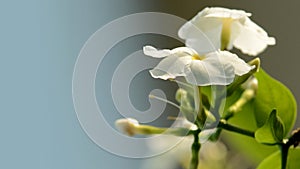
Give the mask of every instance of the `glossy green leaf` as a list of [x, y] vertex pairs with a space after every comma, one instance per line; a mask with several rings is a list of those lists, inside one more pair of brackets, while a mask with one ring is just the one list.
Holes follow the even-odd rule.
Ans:
[[[258, 143], [254, 138], [241, 135], [236, 133], [225, 131], [222, 132], [223, 140], [224, 138], [229, 145], [237, 150], [252, 162], [256, 164], [260, 162], [271, 154], [277, 150], [278, 150], [276, 146], [269, 146], [262, 144]], [[253, 100], [248, 103], [242, 107], [241, 111], [234, 115], [234, 117], [229, 120], [229, 124], [230, 124], [252, 131], [256, 131], [257, 129], [256, 121], [254, 116], [253, 101]], [[225, 110], [231, 105], [239, 98], [243, 91], [242, 89], [238, 89], [233, 93], [234, 94], [226, 99], [226, 103]]]
[[280, 117], [285, 127], [284, 137], [288, 134], [294, 125], [296, 118], [297, 113], [296, 102], [290, 90], [281, 83], [270, 76], [264, 71], [261, 68], [260, 71], [255, 74], [255, 76], [258, 80], [258, 89], [256, 98], [254, 99], [254, 103], [253, 105], [255, 117], [258, 127], [263, 126], [273, 109], [277, 109], [277, 115]]
[[[281, 155], [280, 151], [277, 151], [262, 161], [257, 168], [258, 169], [281, 169]], [[289, 151], [287, 163], [287, 165], [286, 169], [300, 169], [300, 161], [299, 163], [300, 155], [300, 148], [290, 148]]]
[[[260, 72], [256, 73], [255, 74], [259, 84], [256, 98], [243, 106], [241, 111], [237, 113], [234, 117], [229, 120], [229, 123], [251, 131], [256, 131], [258, 127], [262, 127], [268, 118], [273, 109], [276, 108], [278, 117], [280, 117], [285, 127], [284, 137], [289, 132], [294, 124], [296, 117], [296, 103], [294, 98], [290, 91], [282, 84], [268, 75], [260, 68]], [[261, 161], [268, 156], [277, 150], [278, 150], [276, 146], [269, 146], [262, 144], [258, 143], [255, 139], [245, 136], [240, 135], [232, 132], [223, 131], [223, 135], [228, 143], [247, 157], [253, 162], [256, 163]], [[225, 110], [237, 100], [240, 96], [243, 90], [237, 88], [231, 96], [226, 99]]]
[[284, 125], [282, 121], [277, 115], [277, 111], [275, 110], [273, 110], [266, 121], [264, 125], [255, 132], [255, 138], [258, 142], [268, 144], [280, 143], [284, 137]]

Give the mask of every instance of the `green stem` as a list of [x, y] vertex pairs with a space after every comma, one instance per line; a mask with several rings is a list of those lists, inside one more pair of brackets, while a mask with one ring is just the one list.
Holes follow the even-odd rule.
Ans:
[[201, 87], [199, 86], [194, 86], [194, 96], [195, 106], [195, 110], [197, 114], [197, 118], [195, 122], [195, 123], [200, 129], [203, 128], [204, 125], [207, 117], [205, 112], [204, 111], [203, 107], [202, 98]]
[[148, 125], [139, 125], [134, 128], [135, 132], [134, 134], [150, 135], [155, 134], [163, 134], [179, 136], [185, 136], [191, 134], [193, 134], [190, 129], [178, 127], [176, 128], [164, 128], [156, 127]]
[[286, 169], [287, 163], [288, 154], [289, 146], [288, 144], [282, 144], [281, 146], [280, 144], [281, 158], [281, 169]]
[[221, 96], [217, 98], [215, 102], [215, 106], [212, 108], [212, 112], [216, 119], [219, 120], [220, 118], [219, 110], [223, 99], [225, 97]]
[[297, 129], [292, 132], [292, 136], [286, 141], [283, 141], [283, 143], [279, 145], [279, 146], [281, 153], [281, 169], [286, 169], [287, 165], [288, 153], [290, 147], [293, 146], [295, 147], [299, 145], [300, 141], [300, 130], [299, 128]]
[[210, 109], [212, 110], [210, 110], [215, 117], [216, 118], [216, 122], [218, 122], [219, 121], [221, 117], [220, 116], [220, 109], [222, 102], [226, 95], [226, 92], [224, 92], [224, 88], [221, 86], [213, 86], [215, 87], [214, 89], [216, 93], [216, 98], [214, 103], [213, 104], [214, 106]]
[[194, 141], [191, 148], [192, 150], [192, 158], [190, 164], [190, 168], [188, 169], [196, 169], [198, 168], [199, 160], [199, 153], [201, 145], [200, 146], [199, 140], [199, 136], [198, 136], [200, 132], [200, 130], [196, 130], [198, 131], [194, 133]]
[[220, 120], [220, 123], [219, 121], [218, 127], [229, 131], [241, 134], [247, 136], [255, 138], [253, 137], [255, 137], [255, 133], [251, 131], [244, 129], [242, 129], [238, 127], [228, 124], [225, 120]]
[[195, 105], [195, 109], [198, 114], [201, 112], [203, 105], [202, 106], [201, 93], [201, 87], [199, 86], [194, 86], [194, 97]]

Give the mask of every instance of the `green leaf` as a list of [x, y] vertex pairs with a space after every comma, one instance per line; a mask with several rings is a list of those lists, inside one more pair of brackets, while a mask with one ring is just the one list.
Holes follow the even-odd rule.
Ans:
[[[256, 98], [243, 106], [241, 111], [234, 115], [234, 117], [229, 120], [229, 123], [251, 131], [256, 131], [258, 127], [262, 127], [268, 118], [272, 110], [276, 107], [277, 114], [280, 118], [285, 126], [284, 136], [290, 131], [294, 124], [296, 117], [296, 103], [294, 98], [290, 91], [282, 84], [268, 75], [260, 68], [260, 71], [254, 74], [258, 81], [258, 89]], [[253, 162], [256, 163], [261, 161], [268, 156], [278, 150], [276, 146], [269, 146], [262, 144], [258, 143], [255, 139], [234, 133], [225, 131], [223, 131], [223, 137], [231, 146], [239, 151]], [[226, 99], [225, 110], [235, 102], [242, 95], [243, 89], [237, 88], [231, 96]]]
[[290, 90], [281, 83], [268, 75], [268, 74], [260, 68], [260, 72], [255, 73], [255, 76], [258, 80], [258, 89], [256, 97], [254, 101], [253, 107], [255, 111], [254, 112], [257, 125], [259, 127], [263, 126], [265, 122], [269, 116], [271, 111], [276, 108], [277, 112], [277, 115], [281, 118], [285, 128], [284, 137], [288, 134], [294, 125], [296, 119], [297, 111], [296, 102]]
[[[272, 154], [261, 162], [257, 168], [258, 169], [281, 169], [281, 155], [280, 151], [278, 151]], [[300, 167], [299, 159], [300, 157], [300, 148], [290, 148], [289, 151], [287, 163], [287, 168], [285, 169], [299, 169]]]
[[263, 126], [257, 130], [256, 130], [255, 134], [255, 138], [258, 142], [268, 144], [281, 143], [283, 138], [284, 138], [284, 126], [281, 119], [277, 116], [277, 111], [275, 110], [273, 110], [269, 116], [269, 117]]
[[[259, 143], [253, 138], [242, 135], [224, 130], [222, 133], [223, 139], [227, 140], [226, 141], [229, 145], [237, 150], [252, 162], [256, 164], [260, 162], [278, 149], [274, 146], [269, 146], [262, 144]], [[234, 115], [229, 121], [230, 124], [252, 131], [256, 131], [257, 129], [256, 121], [254, 116], [253, 101], [254, 100], [252, 100], [242, 107], [241, 111]], [[226, 101], [225, 110], [237, 100], [241, 95], [243, 91], [242, 89], [237, 89], [233, 94], [233, 95], [227, 98]]]

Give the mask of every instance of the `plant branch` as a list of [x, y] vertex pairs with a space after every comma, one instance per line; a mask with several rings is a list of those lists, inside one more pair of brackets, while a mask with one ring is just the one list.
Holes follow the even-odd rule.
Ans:
[[281, 157], [281, 169], [286, 169], [287, 163], [288, 153], [290, 145], [286, 144], [282, 144], [280, 145]]
[[215, 117], [217, 121], [218, 120], [220, 119], [220, 117], [219, 110], [223, 100], [226, 96], [226, 92], [223, 91], [222, 93], [222, 87], [220, 86], [215, 86], [216, 88], [217, 95], [220, 91], [222, 94], [218, 95], [215, 100], [214, 106], [211, 110], [211, 111]]
[[194, 133], [194, 141], [192, 145], [192, 158], [190, 164], [190, 168], [188, 169], [196, 169], [198, 168], [199, 160], [199, 153], [201, 145], [200, 146], [199, 140], [199, 136], [200, 130], [196, 130], [198, 131]]
[[279, 147], [280, 147], [281, 155], [281, 169], [286, 169], [288, 156], [288, 153], [290, 146], [294, 145], [293, 146], [295, 147], [299, 145], [300, 141], [300, 128], [297, 129], [292, 132], [292, 136], [285, 142], [281, 143]]
[[233, 132], [241, 134], [246, 136], [253, 137], [254, 139], [254, 134], [255, 136], [254, 132], [244, 129], [242, 129], [238, 127], [228, 124], [226, 120], [220, 120], [219, 125], [218, 123], [218, 128], [220, 128]]
[[194, 86], [194, 96], [195, 106], [195, 110], [197, 115], [197, 119], [196, 119], [195, 123], [198, 127], [199, 128], [203, 128], [204, 125], [207, 118], [206, 113], [205, 114], [202, 101], [202, 97], [201, 88], [200, 86]]

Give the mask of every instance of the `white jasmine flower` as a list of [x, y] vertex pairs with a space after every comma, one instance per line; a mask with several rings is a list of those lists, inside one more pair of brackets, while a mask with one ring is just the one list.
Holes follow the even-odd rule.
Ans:
[[217, 50], [218, 49], [232, 49], [233, 46], [241, 50], [243, 53], [255, 56], [260, 53], [269, 45], [274, 45], [276, 40], [272, 37], [269, 37], [267, 33], [259, 26], [248, 18], [252, 15], [242, 10], [235, 10], [218, 7], [214, 7], [212, 8], [206, 8], [198, 13], [195, 17], [181, 27], [178, 34], [182, 38], [186, 40], [186, 46], [190, 47], [196, 50], [201, 54]]
[[233, 82], [235, 75], [240, 76], [249, 72], [253, 68], [246, 63], [236, 55], [231, 53], [227, 51], [215, 51], [204, 55], [200, 55], [194, 50], [190, 48], [186, 47], [181, 47], [170, 50], [166, 49], [162, 50], [158, 50], [151, 46], [145, 46], [143, 50], [145, 54], [157, 58], [164, 58], [154, 69], [150, 70], [151, 75], [155, 78], [159, 78], [164, 80], [171, 79], [181, 76], [185, 77], [188, 83], [199, 86], [218, 85], [227, 85]]

